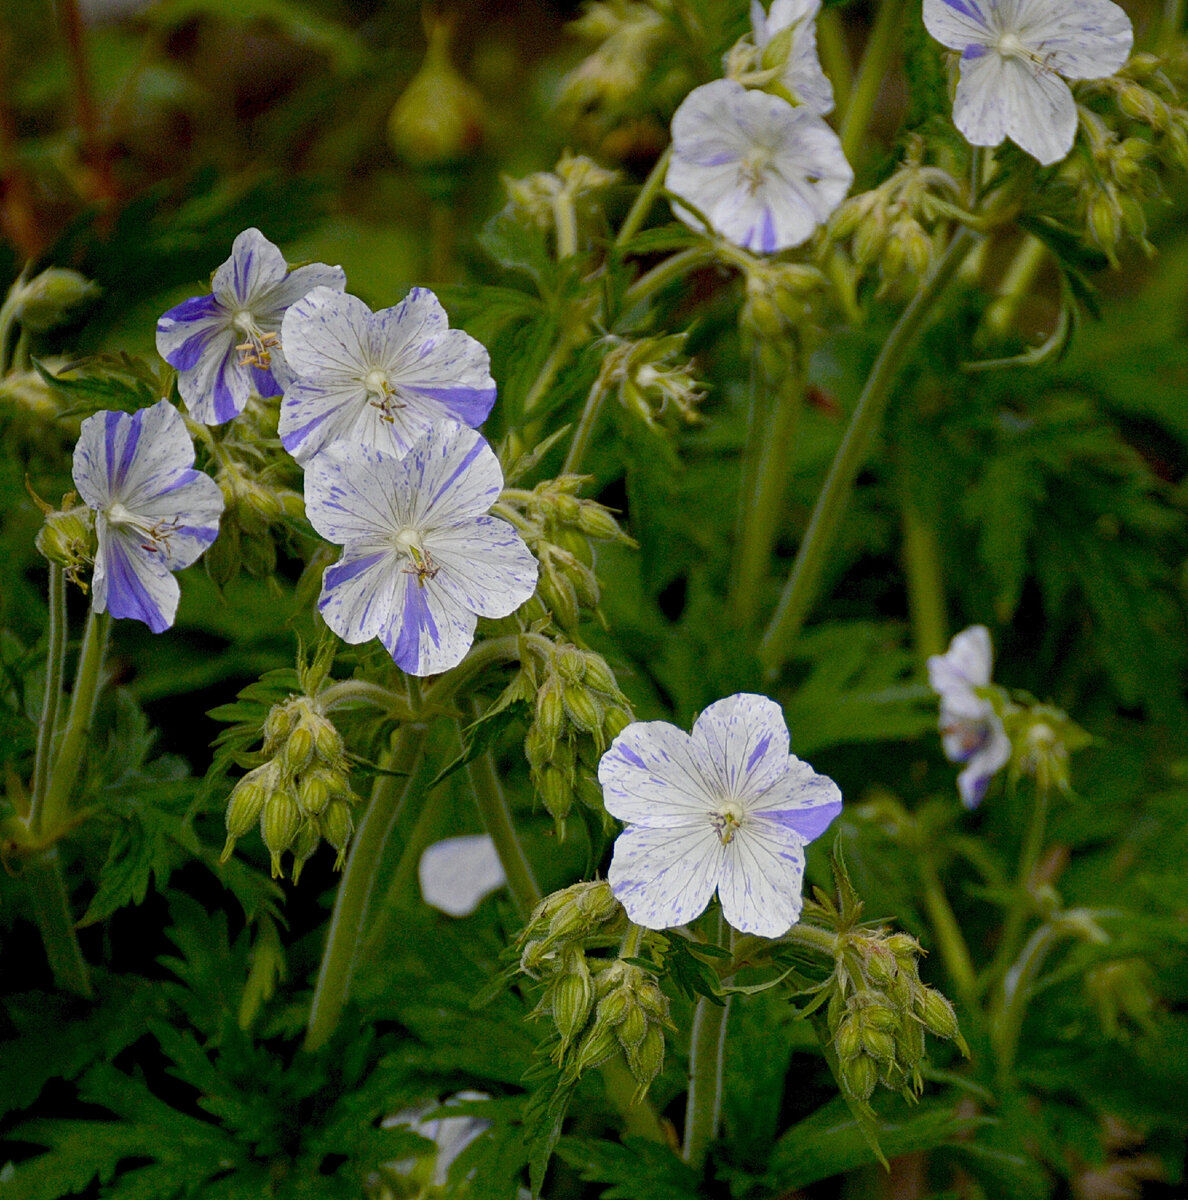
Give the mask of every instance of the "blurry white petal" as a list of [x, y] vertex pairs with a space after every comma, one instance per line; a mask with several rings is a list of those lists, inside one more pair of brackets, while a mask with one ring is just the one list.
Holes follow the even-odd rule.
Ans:
[[487, 834], [444, 839], [428, 847], [421, 856], [418, 871], [422, 895], [426, 903], [449, 915], [459, 917], [472, 913], [485, 897], [505, 885], [506, 877], [493, 841]]
[[943, 45], [951, 49], [962, 51], [971, 44], [986, 45], [994, 35], [993, 22], [994, 0], [923, 0], [923, 20], [928, 33]]
[[1132, 23], [1126, 12], [1111, 0], [1063, 0], [1016, 0], [1015, 23], [1022, 39], [1045, 67], [1069, 79], [1096, 79], [1112, 75], [1124, 65], [1130, 54], [1134, 39]]

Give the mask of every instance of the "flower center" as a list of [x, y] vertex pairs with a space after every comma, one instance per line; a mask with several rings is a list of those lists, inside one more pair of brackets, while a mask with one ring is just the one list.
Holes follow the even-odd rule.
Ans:
[[394, 422], [393, 410], [406, 406], [397, 401], [385, 370], [375, 366], [361, 380], [370, 398], [368, 403], [380, 411], [381, 419], [389, 423]]
[[130, 531], [140, 539], [140, 549], [150, 553], [163, 553], [168, 559], [171, 554], [170, 540], [172, 535], [178, 528], [178, 518], [162, 519], [151, 525], [143, 518], [131, 512], [120, 501], [113, 501], [104, 513], [108, 523], [118, 529]]
[[279, 335], [274, 332], [265, 333], [260, 330], [251, 311], [247, 309], [239, 309], [233, 314], [231, 322], [232, 328], [243, 337], [243, 341], [234, 347], [241, 354], [239, 365], [269, 369], [271, 362], [271, 352], [279, 343]]
[[745, 815], [744, 809], [736, 801], [724, 801], [715, 811], [710, 814], [710, 822], [723, 845], [728, 845], [734, 838], [737, 832], [743, 826]]
[[958, 742], [957, 750], [953, 757], [956, 762], [965, 762], [985, 746], [990, 739], [991, 733], [989, 722], [966, 719], [955, 719], [941, 728], [942, 736], [956, 738]]
[[740, 178], [747, 186], [753, 196], [763, 183], [774, 161], [774, 154], [768, 147], [760, 146], [753, 146], [743, 157], [740, 164]]
[[1045, 66], [1045, 60], [1038, 55], [1023, 42], [1017, 34], [1010, 30], [1001, 34], [998, 39], [995, 48], [1000, 55], [1005, 58], [1016, 58], [1030, 61], [1041, 66]]
[[410, 560], [411, 565], [404, 568], [405, 573], [416, 576], [419, 587], [424, 587], [426, 581], [435, 578], [440, 568], [434, 562], [428, 551], [423, 548], [420, 532], [407, 525], [397, 533], [393, 539], [395, 547]]

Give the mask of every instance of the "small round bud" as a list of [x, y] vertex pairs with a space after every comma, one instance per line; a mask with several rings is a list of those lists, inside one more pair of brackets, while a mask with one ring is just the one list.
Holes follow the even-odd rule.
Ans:
[[544, 682], [536, 697], [536, 724], [543, 738], [549, 743], [556, 742], [564, 732], [566, 708], [563, 696], [561, 683], [557, 678], [551, 677]]
[[261, 833], [271, 858], [271, 874], [273, 878], [281, 878], [280, 855], [289, 849], [296, 835], [301, 818], [296, 802], [287, 790], [274, 791], [264, 804], [261, 819]]
[[335, 869], [341, 869], [344, 862], [346, 849], [353, 831], [353, 820], [349, 804], [342, 800], [336, 799], [331, 801], [318, 819], [322, 835], [338, 852], [335, 863]]
[[918, 1013], [926, 1028], [937, 1036], [947, 1039], [957, 1039], [960, 1035], [959, 1024], [952, 1004], [939, 992], [932, 988], [924, 987], [919, 994], [918, 1003]]
[[558, 650], [554, 657], [555, 669], [562, 679], [571, 684], [580, 684], [584, 680], [587, 670], [586, 655], [575, 646], [567, 645]]
[[69, 320], [74, 309], [98, 296], [101, 289], [74, 270], [50, 267], [15, 290], [15, 317], [23, 328], [33, 333], [44, 333]]
[[639, 1087], [636, 1094], [637, 1100], [642, 1098], [650, 1084], [663, 1068], [665, 1049], [665, 1042], [663, 1033], [658, 1025], [650, 1025], [636, 1047], [625, 1047], [628, 1066]]
[[582, 732], [592, 734], [602, 729], [604, 710], [603, 706], [588, 689], [580, 685], [566, 685], [561, 689], [565, 711], [573, 725]]
[[35, 540], [36, 549], [49, 561], [65, 568], [68, 572], [77, 573], [89, 562], [93, 560], [95, 539], [93, 511], [86, 506], [78, 506], [65, 511], [48, 512]]
[[332, 795], [332, 789], [324, 772], [316, 769], [304, 774], [298, 783], [296, 789], [297, 801], [304, 817], [317, 817], [323, 812], [329, 803]]
[[620, 541], [627, 540], [623, 530], [607, 508], [592, 502], [582, 502], [577, 525], [582, 532], [596, 540], [609, 541]]
[[874, 1060], [865, 1054], [860, 1054], [849, 1061], [841, 1063], [839, 1074], [843, 1089], [850, 1098], [860, 1101], [865, 1101], [869, 1099], [878, 1080], [878, 1069]]

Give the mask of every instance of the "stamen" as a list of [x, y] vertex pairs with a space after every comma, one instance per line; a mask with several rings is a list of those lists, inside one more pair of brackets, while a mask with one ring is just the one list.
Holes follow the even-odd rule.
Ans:
[[723, 845], [729, 845], [742, 825], [744, 815], [741, 809], [733, 803], [725, 804], [719, 811], [710, 814], [710, 822]]

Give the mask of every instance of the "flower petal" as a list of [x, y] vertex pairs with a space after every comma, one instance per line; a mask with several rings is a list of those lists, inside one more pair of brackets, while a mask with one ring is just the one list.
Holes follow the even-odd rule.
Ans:
[[262, 298], [258, 311], [266, 321], [270, 315], [279, 324], [285, 310], [320, 286], [339, 293], [344, 291], [346, 283], [345, 272], [341, 266], [331, 266], [321, 263], [311, 263], [288, 271], [283, 278], [274, 284]]
[[996, 717], [988, 724], [988, 736], [979, 751], [973, 756], [958, 777], [959, 794], [965, 807], [969, 809], [976, 808], [981, 802], [992, 778], [1011, 758], [1011, 745], [1000, 720]]
[[1069, 79], [1096, 79], [1112, 75], [1124, 65], [1130, 54], [1134, 39], [1132, 23], [1125, 11], [1110, 0], [1026, 0], [1016, 0], [1015, 22], [1020, 38], [1028, 48], [1032, 49], [1044, 67]]
[[359, 644], [379, 635], [390, 620], [402, 580], [399, 556], [380, 542], [357, 542], [345, 549], [341, 559], [325, 571], [318, 607], [328, 627], [349, 644]]
[[221, 332], [231, 339], [229, 315], [213, 294], [190, 298], [169, 310], [158, 319], [156, 331], [156, 348], [163, 358], [180, 372], [191, 371], [206, 352], [215, 336]]
[[487, 442], [475, 431], [450, 420], [438, 419], [431, 424], [408, 455], [406, 461], [410, 491], [415, 498], [411, 518], [414, 524], [427, 530], [455, 525], [481, 514], [486, 514], [498, 498], [503, 488], [503, 475], [497, 459]]
[[378, 635], [398, 666], [410, 674], [421, 676], [438, 674], [455, 666], [462, 661], [472, 644], [477, 621], [476, 614], [465, 609], [433, 579], [422, 579], [414, 569], [406, 567], [397, 571], [396, 594], [387, 623]]
[[359, 540], [372, 541], [395, 535], [407, 525], [413, 502], [407, 472], [396, 457], [363, 445], [342, 441], [309, 462], [305, 472], [304, 488], [307, 519], [322, 536], [335, 543], [345, 545]]
[[431, 845], [423, 852], [419, 861], [418, 872], [422, 896], [425, 903], [451, 916], [460, 917], [473, 913], [483, 899], [506, 884], [506, 876], [493, 841], [488, 834], [448, 838]]
[[181, 591], [176, 579], [158, 555], [145, 551], [127, 535], [110, 527], [101, 513], [96, 525], [98, 540], [93, 579], [93, 606], [96, 612], [108, 612], [115, 618], [141, 620], [155, 633], [162, 632], [173, 624]]
[[598, 774], [607, 811], [621, 821], [664, 829], [676, 822], [701, 822], [713, 832], [708, 817], [715, 801], [712, 792], [713, 769], [687, 734], [668, 722], [633, 722], [620, 732], [600, 760]]
[[287, 271], [287, 264], [279, 249], [264, 236], [259, 229], [252, 227], [241, 232], [234, 240], [230, 257], [214, 273], [211, 283], [212, 294], [232, 313], [237, 309], [254, 310], [256, 301], [283, 280]]
[[997, 36], [994, 30], [992, 16], [995, 0], [923, 0], [923, 20], [928, 33], [945, 47], [963, 52], [970, 45], [989, 46]]
[[761, 817], [764, 821], [776, 823], [795, 832], [807, 843], [819, 837], [840, 813], [843, 805], [841, 791], [831, 778], [817, 773], [808, 764], [790, 754], [785, 760], [782, 774], [763, 795], [747, 803], [748, 812]]
[[176, 571], [192, 565], [217, 536], [225, 501], [221, 490], [214, 480], [196, 469], [180, 472], [174, 481], [164, 486], [159, 493], [140, 502], [135, 510], [149, 525], [161, 531], [161, 553], [169, 570]]
[[722, 794], [742, 799], [761, 796], [787, 771], [789, 758], [789, 735], [781, 707], [766, 696], [742, 693], [718, 701], [708, 706], [699, 716], [692, 729], [691, 739], [710, 765]]
[[499, 618], [512, 614], [535, 593], [538, 576], [538, 565], [530, 550], [512, 524], [484, 514], [458, 526], [435, 529], [425, 537], [425, 548], [439, 570], [434, 581], [463, 607], [483, 617]]
[[803, 905], [804, 843], [797, 832], [779, 823], [762, 820], [750, 820], [728, 845], [718, 884], [718, 893], [726, 921], [736, 930], [770, 938], [781, 937], [797, 922]]
[[613, 894], [623, 905], [631, 921], [648, 929], [664, 929], [685, 925], [697, 917], [708, 904], [718, 883], [725, 849], [709, 821], [656, 828], [632, 825], [617, 837], [608, 877]]

